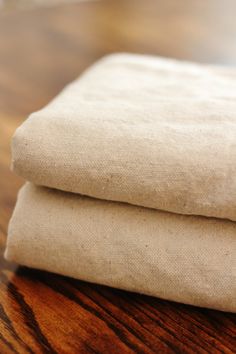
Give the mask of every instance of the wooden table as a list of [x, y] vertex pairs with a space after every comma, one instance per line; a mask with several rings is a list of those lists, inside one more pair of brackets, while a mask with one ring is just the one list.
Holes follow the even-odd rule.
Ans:
[[10, 172], [10, 139], [16, 127], [26, 118], [29, 113], [40, 108], [59, 92], [64, 85], [81, 73], [84, 68], [105, 54], [118, 51], [124, 51], [155, 54], [203, 62], [210, 62], [232, 65], [236, 64], [236, 2], [232, 0], [158, 0], [121, 0], [107, 1], [102, 1], [68, 4], [50, 8], [30, 9], [26, 11], [1, 13], [0, 18], [0, 231], [1, 257], [0, 310], [0, 353], [154, 353], [236, 353], [236, 317], [232, 314], [183, 305], [74, 280], [57, 275], [16, 266], [5, 261], [2, 256], [6, 240], [7, 226], [15, 203], [17, 191], [23, 181]]

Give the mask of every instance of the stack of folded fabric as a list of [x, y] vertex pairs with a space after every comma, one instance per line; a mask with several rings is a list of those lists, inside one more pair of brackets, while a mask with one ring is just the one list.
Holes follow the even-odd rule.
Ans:
[[17, 203], [10, 225], [5, 257], [20, 264], [58, 273], [87, 281], [151, 295], [170, 300], [228, 311], [236, 311], [236, 70], [195, 64], [148, 56], [125, 54], [106, 56], [82, 75], [79, 79], [68, 86], [46, 107], [30, 116], [16, 132], [12, 144], [13, 170], [28, 181], [19, 193]]

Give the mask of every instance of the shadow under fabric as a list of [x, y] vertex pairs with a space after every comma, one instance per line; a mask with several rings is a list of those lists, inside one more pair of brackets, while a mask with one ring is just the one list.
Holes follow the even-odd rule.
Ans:
[[93, 66], [41, 111], [32, 114], [15, 133], [12, 148], [12, 164], [14, 171], [29, 181], [20, 192], [10, 225], [6, 253], [6, 258], [27, 266], [51, 271], [89, 281], [156, 296], [185, 303], [228, 311], [236, 311], [236, 222], [236, 158], [236, 70], [138, 55], [120, 54], [106, 57]]

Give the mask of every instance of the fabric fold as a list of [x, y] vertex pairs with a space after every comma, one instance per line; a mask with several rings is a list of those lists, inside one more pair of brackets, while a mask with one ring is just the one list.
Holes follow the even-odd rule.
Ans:
[[54, 272], [87, 281], [154, 296], [169, 300], [226, 311], [236, 312], [236, 222], [236, 163], [236, 70], [142, 55], [116, 54], [104, 58], [87, 70], [80, 78], [69, 85], [46, 107], [34, 113], [17, 129], [12, 141], [12, 169], [28, 181], [19, 192], [17, 203], [10, 223], [5, 258], [26, 266]]
[[236, 224], [232, 222], [202, 217], [178, 215], [120, 203], [103, 201], [37, 186], [27, 183], [19, 193], [17, 203], [10, 224], [5, 257], [22, 265], [54, 272], [88, 281], [159, 297], [165, 299], [232, 312], [236, 312]]
[[176, 61], [148, 56], [125, 54], [119, 54], [106, 57], [90, 68], [77, 80], [68, 86], [46, 107], [30, 116], [16, 132], [12, 146], [12, 162], [13, 170], [26, 179], [37, 184], [107, 200], [119, 201], [146, 207], [170, 211], [175, 213], [201, 215], [236, 220], [236, 124], [235, 120], [236, 104], [236, 70]]

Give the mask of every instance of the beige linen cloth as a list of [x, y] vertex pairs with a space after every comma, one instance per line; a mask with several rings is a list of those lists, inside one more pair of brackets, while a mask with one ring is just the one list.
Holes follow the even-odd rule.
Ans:
[[[18, 201], [10, 224], [5, 258], [24, 265], [55, 272], [85, 280], [143, 293], [190, 304], [236, 312], [236, 223], [219, 218], [236, 219], [236, 70], [211, 67], [146, 56], [120, 54], [106, 57], [84, 73], [82, 77], [70, 85], [44, 109], [31, 115], [16, 132], [12, 146], [12, 165], [14, 171], [33, 183], [62, 190], [56, 190], [27, 183], [19, 193]], [[179, 215], [181, 214], [197, 214], [202, 216]], [[204, 216], [213, 216], [218, 218], [208, 218]]]
[[156, 296], [185, 303], [228, 311], [236, 311], [236, 223], [212, 218], [179, 215], [125, 204], [98, 200], [69, 193], [53, 190], [43, 187], [37, 187], [28, 183], [23, 187], [18, 196], [18, 200], [10, 226], [6, 254], [6, 258], [27, 266], [55, 272], [88, 281]]
[[13, 167], [14, 171], [28, 180], [37, 184], [108, 200], [120, 201], [142, 206], [184, 214], [195, 214], [236, 220], [236, 71], [140, 55], [119, 54], [106, 57], [93, 66], [79, 79], [65, 88], [51, 103], [40, 111], [32, 114], [16, 132], [12, 144]]

